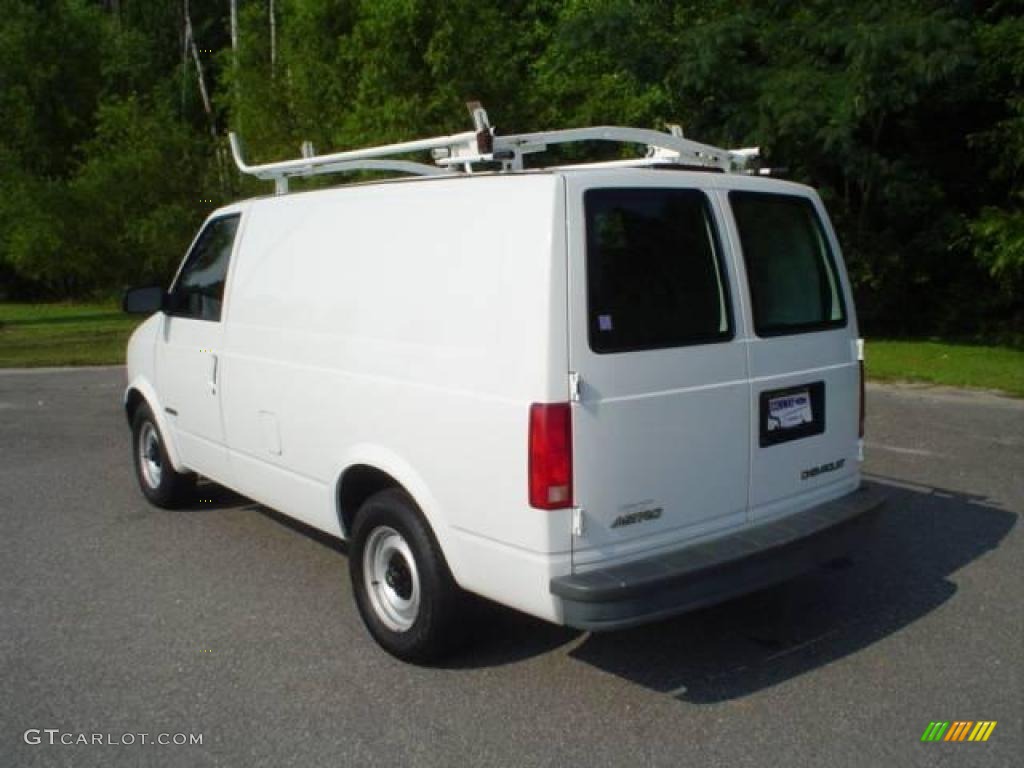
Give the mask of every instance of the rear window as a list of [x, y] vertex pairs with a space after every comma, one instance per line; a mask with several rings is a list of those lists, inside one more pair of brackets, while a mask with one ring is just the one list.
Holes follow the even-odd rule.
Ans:
[[750, 290], [756, 334], [763, 336], [797, 333], [843, 326], [846, 320], [842, 294], [832, 253], [822, 225], [811, 201], [802, 197], [773, 194], [733, 191], [729, 196], [740, 237]]
[[589, 342], [593, 352], [608, 353], [671, 347], [724, 340], [733, 337], [727, 287], [712, 215], [706, 195], [695, 189], [589, 189], [585, 194]]

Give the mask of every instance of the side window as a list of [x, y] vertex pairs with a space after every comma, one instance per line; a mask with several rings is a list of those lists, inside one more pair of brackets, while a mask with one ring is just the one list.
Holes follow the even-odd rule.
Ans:
[[215, 219], [208, 223], [201, 233], [187, 259], [171, 292], [169, 315], [219, 322], [227, 269], [240, 217], [236, 214]]
[[761, 336], [791, 334], [844, 326], [846, 321], [842, 293], [833, 257], [822, 225], [811, 201], [800, 196], [734, 191], [729, 196], [740, 238], [748, 277], [756, 333]]
[[672, 347], [727, 340], [733, 337], [726, 275], [722, 265], [713, 216], [706, 195], [698, 190], [655, 188], [589, 189], [585, 194], [586, 242], [589, 342], [594, 353], [609, 353]]

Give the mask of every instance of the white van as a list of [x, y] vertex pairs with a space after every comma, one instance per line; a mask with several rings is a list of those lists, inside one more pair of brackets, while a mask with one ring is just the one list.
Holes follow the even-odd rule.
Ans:
[[[478, 115], [476, 133], [256, 167], [239, 166], [286, 189], [289, 176], [388, 166], [424, 176], [252, 199], [217, 210], [202, 227], [169, 288], [136, 289], [125, 296], [127, 311], [155, 311], [129, 341], [125, 405], [134, 435], [134, 459], [142, 492], [156, 505], [181, 504], [198, 473], [349, 543], [349, 570], [359, 610], [371, 634], [390, 653], [413, 662], [437, 658], [457, 634], [464, 593], [472, 593], [550, 621], [595, 631], [658, 619], [777, 582], [844, 553], [882, 499], [862, 487], [863, 371], [852, 297], [836, 239], [820, 200], [810, 187], [734, 171], [751, 152], [718, 150], [663, 132], [605, 128], [498, 138]], [[653, 148], [644, 159], [586, 166], [522, 170], [522, 156], [541, 145], [578, 139], [641, 140]], [[373, 158], [439, 146], [439, 167]], [[499, 164], [497, 172], [474, 172], [481, 163]]]

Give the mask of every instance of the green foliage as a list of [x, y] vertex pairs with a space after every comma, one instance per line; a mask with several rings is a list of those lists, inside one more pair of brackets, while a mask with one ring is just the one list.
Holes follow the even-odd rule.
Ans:
[[[868, 332], [1024, 336], [1024, 198], [1020, 182], [1024, 165], [1024, 18], [1020, 2], [958, 3], [924, 0], [895, 3], [878, 0], [770, 0], [275, 0], [276, 37], [272, 42], [268, 0], [240, 0], [239, 49], [231, 50], [227, 3], [191, 3], [193, 29], [213, 103], [215, 131], [239, 130], [257, 162], [294, 156], [305, 138], [323, 152], [465, 129], [465, 100], [481, 99], [502, 132], [605, 123], [655, 126], [681, 121], [687, 134], [713, 143], [761, 147], [770, 164], [821, 190], [839, 231]], [[0, 0], [0, 111], [0, 275], [11, 292], [64, 296], [110, 291], [125, 283], [169, 273], [207, 210], [233, 197], [268, 191], [263, 183], [238, 178], [212, 139], [191, 56], [183, 59], [181, 3], [172, 1]], [[562, 153], [574, 158], [607, 156], [607, 149], [586, 147]]]
[[210, 205], [199, 200], [203, 189], [213, 186], [203, 178], [211, 166], [209, 149], [202, 137], [177, 120], [166, 102], [129, 97], [104, 99], [97, 108], [97, 134], [82, 146], [82, 161], [68, 187], [72, 203], [81, 214], [73, 221], [75, 262], [92, 281], [90, 287], [117, 286], [166, 277], [180, 261], [183, 248], [193, 237], [196, 225]]
[[1024, 98], [1020, 95], [1024, 84], [1024, 16], [1010, 15], [1000, 17], [993, 23], [980, 26], [977, 32], [978, 46], [982, 60], [981, 75], [987, 91], [1003, 98], [1003, 110], [987, 129], [971, 136], [971, 144], [993, 160], [988, 174], [991, 198], [968, 224], [973, 255], [985, 267], [998, 288], [1005, 311], [1015, 319], [1010, 328], [1019, 334], [1024, 322], [1024, 193]]
[[1024, 285], [1024, 212], [1019, 210], [1011, 211], [988, 207], [970, 224], [974, 241], [975, 255], [1008, 295], [1017, 296]]
[[103, 52], [107, 38], [107, 23], [99, 9], [81, 0], [48, 0], [32, 3], [21, 0], [0, 0], [0, 116], [0, 144], [19, 158], [22, 167], [34, 175], [46, 177], [65, 174], [73, 161], [71, 149], [91, 135], [94, 125], [94, 106], [102, 85], [101, 71]]

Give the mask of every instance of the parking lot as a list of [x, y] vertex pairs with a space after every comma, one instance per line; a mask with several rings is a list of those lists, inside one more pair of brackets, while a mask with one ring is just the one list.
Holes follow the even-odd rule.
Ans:
[[[147, 506], [134, 483], [126, 425], [120, 403], [124, 371], [112, 368], [47, 372], [0, 372], [0, 765], [685, 765], [742, 766], [1019, 765], [1022, 749], [1024, 536], [1018, 521], [1024, 508], [1024, 401], [938, 389], [872, 386], [869, 390], [867, 474], [892, 494], [870, 549], [785, 585], [665, 622], [614, 634], [592, 635], [559, 628], [494, 606], [479, 609], [480, 634], [472, 650], [441, 668], [407, 667], [381, 652], [365, 632], [350, 597], [344, 546], [215, 486], [203, 486], [193, 508], [172, 513]], [[29, 728], [77, 734], [202, 734], [199, 745], [26, 743]], [[987, 743], [921, 743], [922, 731], [933, 721], [998, 721]]]

